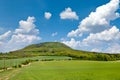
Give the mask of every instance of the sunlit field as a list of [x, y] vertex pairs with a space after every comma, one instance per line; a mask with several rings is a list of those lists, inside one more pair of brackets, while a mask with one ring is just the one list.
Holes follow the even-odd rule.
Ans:
[[31, 57], [25, 58], [11, 59], [6, 59], [0, 60], [0, 69], [5, 68], [3, 67], [9, 68], [10, 67], [19, 65], [27, 60], [64, 60], [71, 59], [71, 57], [61, 56], [38, 56], [36, 57]]
[[114, 61], [110, 61], [106, 62], [102, 61], [86, 61], [72, 60], [68, 61], [68, 60], [66, 61], [63, 60], [59, 61], [44, 61], [34, 62], [29, 65], [24, 67], [11, 70], [10, 70], [3, 72], [0, 73], [0, 80], [120, 80], [120, 73], [119, 75], [120, 69], [120, 62]]

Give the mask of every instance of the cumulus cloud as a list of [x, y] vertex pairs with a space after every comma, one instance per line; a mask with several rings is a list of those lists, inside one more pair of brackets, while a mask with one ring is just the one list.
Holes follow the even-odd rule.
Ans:
[[72, 31], [68, 33], [68, 37], [75, 37], [83, 34], [84, 33], [97, 33], [109, 28], [110, 28], [110, 21], [112, 21], [120, 17], [120, 14], [117, 12], [116, 12], [119, 8], [119, 3], [120, 1], [118, 0], [111, 0], [110, 2], [95, 9], [97, 10], [95, 12], [91, 12], [88, 17], [87, 17], [81, 21], [78, 27], [78, 29], [74, 30], [72, 30]]
[[0, 36], [0, 41], [4, 41], [5, 40], [10, 36], [12, 32], [11, 31], [7, 31], [7, 32], [1, 35]]
[[52, 15], [50, 12], [45, 12], [44, 15], [46, 19], [50, 19]]
[[[116, 27], [118, 26], [113, 26], [111, 25], [111, 21], [112, 21], [120, 17], [120, 14], [116, 11], [119, 9], [119, 5], [120, 1], [118, 0], [111, 0], [110, 2], [97, 8], [95, 12], [91, 12], [88, 17], [87, 17], [81, 21], [79, 27], [78, 25], [78, 29], [70, 31], [67, 36], [70, 37], [72, 37], [71, 40], [67, 40], [61, 41], [64, 43], [73, 48], [82, 50], [93, 51], [99, 52], [116, 53], [120, 53], [120, 49], [119, 51], [120, 45], [120, 30]], [[86, 35], [83, 35], [84, 34]]]
[[75, 49], [78, 49], [91, 51], [95, 52], [93, 51], [99, 52], [114, 53], [120, 53], [120, 49], [119, 51], [120, 45], [120, 30], [115, 26], [112, 27], [112, 28], [105, 30], [99, 33], [94, 33], [94, 34], [92, 33], [87, 36], [87, 38], [85, 38], [81, 41], [77, 40], [75, 40], [75, 38], [70, 39], [72, 40], [66, 41], [62, 41], [62, 42], [71, 47]]
[[67, 41], [65, 40], [61, 42], [75, 49], [78, 49], [76, 48], [80, 47], [81, 42], [79, 41], [77, 41], [73, 38], [72, 37], [70, 41]]
[[33, 17], [28, 17], [27, 21], [21, 20], [19, 23], [19, 28], [15, 30], [15, 33], [18, 34], [38, 34], [39, 32], [39, 30], [34, 28], [36, 27], [34, 23], [35, 22], [35, 18]]
[[60, 18], [63, 19], [73, 19], [78, 20], [79, 18], [75, 11], [71, 11], [73, 10], [69, 7], [65, 9], [66, 10], [60, 13]]
[[87, 38], [82, 41], [84, 41], [89, 42], [87, 41], [93, 42], [98, 40], [99, 41], [107, 41], [108, 42], [113, 41], [120, 40], [120, 33], [119, 29], [115, 26], [114, 26], [108, 30], [106, 30], [102, 32], [94, 34], [91, 33]]
[[[39, 34], [39, 30], [37, 28], [36, 30], [36, 25], [34, 24], [35, 20], [35, 18], [33, 17], [28, 17], [28, 19], [26, 21], [24, 20], [19, 21], [19, 27], [13, 31], [14, 32], [9, 31], [0, 36], [0, 40], [3, 40], [4, 41], [0, 41], [0, 49], [1, 47], [0, 52], [6, 52], [16, 50], [24, 47], [35, 42], [40, 40], [41, 38], [37, 35]], [[6, 43], [5, 41], [4, 43], [5, 40], [2, 39], [5, 39], [8, 38]]]
[[120, 44], [116, 43], [112, 43], [105, 51], [106, 52], [116, 53], [120, 53]]
[[[41, 38], [35, 35], [30, 35], [22, 34], [18, 34], [16, 35], [12, 35], [12, 36], [7, 45], [8, 45], [7, 48], [9, 50], [15, 50], [20, 49], [26, 46], [35, 42], [36, 41], [40, 40]], [[12, 45], [11, 47], [9, 46]]]
[[51, 36], [53, 37], [58, 35], [58, 33], [56, 32], [54, 33], [52, 33]]
[[[113, 26], [113, 27], [107, 30], [105, 30], [102, 32], [94, 34], [91, 34], [81, 42], [84, 43], [85, 43], [89, 46], [87, 47], [92, 47], [93, 49], [91, 51], [95, 50], [94, 51], [108, 52], [113, 53], [115, 51], [114, 49], [112, 49], [112, 47], [114, 46], [113, 43], [118, 44], [119, 44], [120, 38], [120, 33], [119, 29], [115, 26]], [[109, 50], [106, 49], [110, 48], [111, 48], [111, 49], [111, 51]], [[116, 53], [118, 52], [117, 50]], [[114, 51], [113, 51], [112, 50], [114, 50]]]
[[103, 51], [97, 48], [95, 48], [90, 51], [95, 52], [101, 52]]
[[10, 36], [12, 33], [11, 31], [7, 31], [7, 32], [1, 35], [0, 36], [0, 51], [3, 51], [4, 47], [5, 47], [4, 44], [7, 43], [8, 40], [7, 40]]

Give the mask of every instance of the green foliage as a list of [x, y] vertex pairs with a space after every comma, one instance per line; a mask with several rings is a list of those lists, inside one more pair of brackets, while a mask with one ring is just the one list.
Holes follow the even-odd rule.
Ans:
[[11, 67], [16, 68], [17, 68], [17, 65], [15, 65]]
[[30, 60], [27, 60], [21, 63], [24, 65], [26, 65], [30, 63]]
[[23, 66], [19, 64], [18, 67], [19, 68], [21, 68]]
[[43, 59], [40, 61], [53, 61], [55, 59]]

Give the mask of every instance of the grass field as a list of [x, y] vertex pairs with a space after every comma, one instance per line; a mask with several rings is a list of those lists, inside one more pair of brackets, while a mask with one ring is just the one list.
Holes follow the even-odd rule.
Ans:
[[20, 68], [19, 68], [12, 70], [7, 71], [0, 73], [0, 80], [120, 80], [120, 62], [114, 62], [116, 61], [112, 62], [113, 61], [109, 62], [93, 61], [78, 61], [80, 60], [72, 61], [74, 60], [68, 61], [64, 61], [60, 60], [62, 61], [42, 61], [31, 63], [30, 65]]
[[[65, 59], [71, 59], [70, 57], [66, 57], [66, 56], [37, 56], [38, 57], [18, 58], [18, 59], [7, 59], [7, 60], [5, 60], [5, 62], [4, 62], [4, 60], [0, 60], [0, 69], [4, 67], [4, 65], [5, 65], [5, 67], [10, 67], [21, 64], [22, 62], [24, 62], [25, 60], [45, 60], [45, 59], [53, 59], [53, 60], [65, 60]], [[4, 64], [5, 63], [5, 64]]]

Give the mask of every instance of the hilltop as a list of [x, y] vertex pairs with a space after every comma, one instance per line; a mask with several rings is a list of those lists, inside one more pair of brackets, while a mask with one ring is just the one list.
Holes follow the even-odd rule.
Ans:
[[46, 51], [46, 52], [49, 51], [47, 52], [52, 51], [56, 51], [67, 50], [71, 50], [71, 48], [62, 43], [58, 42], [43, 42], [45, 43], [34, 44], [26, 47], [21, 50], [24, 51], [41, 51], [39, 52]]

